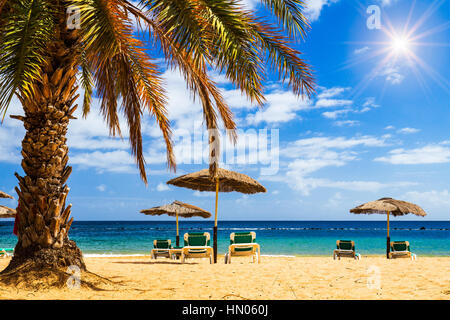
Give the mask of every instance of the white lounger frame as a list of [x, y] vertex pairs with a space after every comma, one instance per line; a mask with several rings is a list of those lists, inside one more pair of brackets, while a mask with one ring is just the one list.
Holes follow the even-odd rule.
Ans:
[[[245, 243], [233, 244], [229, 245], [228, 251], [229, 252], [225, 254], [225, 264], [230, 263], [231, 263], [231, 257], [234, 256], [252, 256], [252, 260], [254, 264], [256, 260], [259, 264], [261, 259], [260, 249], [260, 245], [257, 243], [251, 242], [253, 243]], [[250, 246], [252, 250], [246, 251], [237, 251], [234, 249], [239, 248], [249, 248]], [[257, 238], [256, 237], [256, 233], [252, 231], [252, 232], [249, 233], [252, 235], [252, 241]], [[234, 232], [230, 234], [230, 240], [234, 241], [235, 234]]]
[[[181, 263], [184, 263], [186, 259], [191, 258], [209, 258], [210, 262], [210, 264], [212, 264], [213, 254], [213, 248], [209, 246], [186, 246], [181, 249]], [[210, 234], [207, 232], [203, 233], [206, 237], [206, 241], [207, 243], [210, 239]], [[185, 232], [184, 236], [184, 240], [187, 241], [188, 239], [189, 234]], [[205, 250], [205, 252], [199, 252], [201, 253], [193, 252], [191, 251], [194, 250]]]
[[[156, 259], [159, 256], [170, 258], [170, 249], [163, 249], [153, 248], [151, 251], [151, 257], [152, 259]], [[157, 240], [154, 240], [153, 243], [154, 246], [156, 246]], [[169, 246], [171, 245], [171, 241], [172, 240], [168, 239]]]

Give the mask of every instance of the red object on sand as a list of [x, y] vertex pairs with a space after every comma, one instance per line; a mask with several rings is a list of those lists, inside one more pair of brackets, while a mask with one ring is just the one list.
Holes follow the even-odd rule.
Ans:
[[16, 209], [16, 214], [14, 223], [13, 234], [16, 234], [14, 235], [18, 236], [18, 229], [19, 219], [19, 215], [18, 213], [20, 209], [20, 203]]

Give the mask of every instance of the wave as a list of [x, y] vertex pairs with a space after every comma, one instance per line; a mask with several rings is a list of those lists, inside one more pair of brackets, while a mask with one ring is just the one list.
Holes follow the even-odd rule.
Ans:
[[147, 256], [151, 256], [148, 254], [134, 254], [128, 253], [124, 254], [112, 253], [94, 253], [96, 254], [86, 253], [88, 254], [83, 254], [83, 257], [89, 258], [90, 257], [128, 257]]
[[[109, 257], [113, 258], [118, 257], [132, 257], [151, 256], [148, 254], [136, 254], [126, 253], [122, 254], [114, 253], [88, 253], [82, 255], [86, 258], [96, 258]], [[295, 255], [290, 255], [270, 254], [262, 254], [261, 257], [295, 257]]]
[[[386, 228], [343, 227], [296, 227], [227, 227], [218, 227], [218, 231], [385, 231]], [[95, 231], [119, 232], [128, 231], [175, 231], [177, 228], [169, 227], [156, 227], [134, 228], [130, 228], [123, 227], [119, 228], [110, 228], [96, 229]], [[430, 228], [420, 227], [418, 228], [398, 227], [391, 228], [391, 230], [422, 231], [450, 231], [450, 228]], [[192, 228], [181, 227], [179, 231], [201, 231], [211, 229], [207, 227], [190, 227]], [[78, 228], [72, 228], [72, 230], [76, 230], [82, 233], [82, 230]]]
[[293, 255], [283, 255], [267, 254], [262, 254], [261, 257], [296, 257]]

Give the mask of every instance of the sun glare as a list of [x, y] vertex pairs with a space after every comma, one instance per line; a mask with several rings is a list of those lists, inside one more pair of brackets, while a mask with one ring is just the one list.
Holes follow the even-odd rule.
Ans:
[[395, 53], [400, 54], [398, 53], [403, 53], [409, 50], [409, 42], [407, 38], [401, 37], [396, 37], [392, 39], [392, 43], [391, 46]]
[[[434, 0], [428, 8], [420, 16], [413, 20], [414, 2], [411, 6], [405, 22], [402, 28], [397, 25], [396, 29], [386, 15], [381, 30], [385, 35], [385, 41], [377, 41], [349, 42], [355, 44], [364, 45], [364, 51], [355, 51], [355, 57], [348, 62], [344, 64], [343, 69], [352, 67], [358, 64], [382, 57], [371, 70], [365, 75], [363, 80], [354, 88], [355, 95], [361, 94], [373, 80], [389, 71], [402, 69], [411, 71], [416, 79], [424, 90], [425, 93], [430, 92], [429, 83], [425, 77], [428, 76], [436, 84], [446, 91], [450, 93], [450, 81], [443, 76], [423, 59], [420, 58], [417, 51], [424, 51], [426, 49], [431, 50], [432, 47], [446, 47], [450, 46], [449, 40], [442, 42], [428, 42], [421, 40], [431, 35], [440, 33], [449, 29], [449, 22], [424, 28], [426, 22], [432, 15], [444, 2], [443, 0]], [[391, 75], [387, 75], [386, 81], [394, 79]], [[410, 23], [414, 21], [414, 25]]]

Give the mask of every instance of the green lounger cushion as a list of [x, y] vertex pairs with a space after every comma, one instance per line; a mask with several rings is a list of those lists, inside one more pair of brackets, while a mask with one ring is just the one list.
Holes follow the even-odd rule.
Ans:
[[[247, 232], [236, 232], [234, 235], [234, 241], [232, 240], [230, 240], [230, 244], [249, 243], [254, 243], [256, 239], [253, 239], [251, 233]], [[239, 252], [247, 251], [251, 251], [252, 249], [252, 247], [242, 248], [237, 247], [234, 249], [236, 252], [241, 251]]]
[[185, 246], [209, 246], [210, 242], [209, 239], [207, 242], [207, 237], [205, 236], [203, 232], [201, 233], [189, 233], [187, 242], [186, 239], [184, 242]]
[[395, 242], [391, 242], [391, 248], [393, 252], [400, 251], [410, 251], [410, 247], [406, 244], [406, 241], [393, 241]]
[[352, 244], [352, 241], [350, 240], [338, 240], [340, 241], [338, 247], [337, 245], [337, 249], [344, 250], [355, 250], [355, 248]]
[[157, 249], [170, 249], [171, 247], [168, 240], [164, 239], [157, 239], [156, 242], [156, 244], [154, 244], [154, 248]]
[[207, 239], [206, 236], [202, 235], [200, 236], [189, 236], [188, 243], [189, 246], [205, 246], [206, 244]]
[[[190, 232], [189, 234], [188, 232], [188, 237], [184, 239], [184, 245], [187, 246], [210, 246], [210, 241], [204, 232]], [[208, 251], [205, 249], [189, 249], [189, 253], [196, 254], [206, 253]]]

